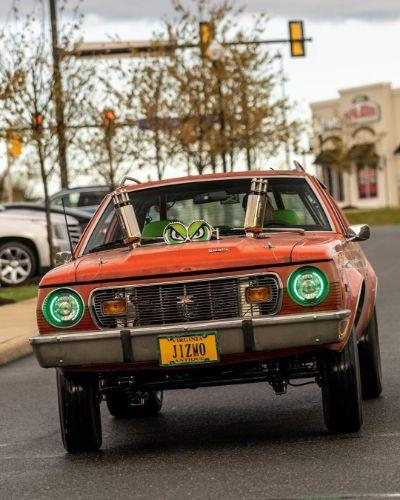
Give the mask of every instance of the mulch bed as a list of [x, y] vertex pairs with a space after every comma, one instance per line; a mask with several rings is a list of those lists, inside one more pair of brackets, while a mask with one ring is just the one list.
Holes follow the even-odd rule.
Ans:
[[0, 297], [0, 306], [15, 303], [15, 301], [11, 299], [7, 299], [3, 298]]

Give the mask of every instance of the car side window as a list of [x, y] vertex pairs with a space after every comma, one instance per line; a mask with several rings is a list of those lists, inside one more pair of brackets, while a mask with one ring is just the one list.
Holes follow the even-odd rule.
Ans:
[[65, 207], [76, 208], [78, 205], [80, 194], [79, 192], [73, 192], [53, 199], [52, 204], [58, 206], [62, 206], [62, 200], [64, 200], [64, 203]]
[[310, 212], [304, 209], [304, 203], [298, 193], [282, 193], [281, 196], [285, 211], [286, 210], [290, 210], [295, 211], [299, 220], [299, 225], [306, 225], [306, 226], [315, 224], [317, 222], [313, 218]]
[[146, 222], [153, 222], [160, 221], [160, 206], [154, 204], [149, 207], [146, 216]]
[[77, 206], [79, 207], [96, 206], [100, 204], [104, 198], [106, 194], [106, 192], [102, 191], [92, 191], [88, 192], [82, 192], [80, 193], [80, 197]]
[[111, 240], [116, 235], [114, 234], [115, 224], [112, 223], [115, 221], [115, 212], [114, 208], [113, 203], [110, 202], [105, 210], [101, 216], [98, 224], [90, 237], [87, 245], [85, 251], [87, 254], [88, 249], [96, 247], [104, 244]]

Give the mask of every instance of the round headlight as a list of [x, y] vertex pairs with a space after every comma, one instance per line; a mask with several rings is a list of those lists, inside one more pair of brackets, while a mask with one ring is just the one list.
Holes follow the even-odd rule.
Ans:
[[324, 272], [317, 268], [313, 267], [303, 267], [295, 271], [290, 275], [287, 286], [288, 293], [292, 300], [301, 305], [306, 306], [310, 306], [315, 305], [323, 301], [327, 296], [329, 292], [329, 282]]
[[81, 296], [72, 290], [66, 289], [60, 289], [52, 292], [47, 296], [43, 303], [42, 309], [44, 317], [48, 323], [55, 327], [61, 328], [72, 327], [80, 321], [84, 312], [84, 305]]

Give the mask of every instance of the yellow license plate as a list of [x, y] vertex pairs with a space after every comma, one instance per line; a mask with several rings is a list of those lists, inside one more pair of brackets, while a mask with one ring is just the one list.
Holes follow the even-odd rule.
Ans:
[[210, 363], [219, 361], [219, 354], [217, 336], [216, 332], [210, 332], [208, 333], [200, 333], [192, 335], [166, 336], [158, 337], [159, 362], [161, 366], [173, 366]]

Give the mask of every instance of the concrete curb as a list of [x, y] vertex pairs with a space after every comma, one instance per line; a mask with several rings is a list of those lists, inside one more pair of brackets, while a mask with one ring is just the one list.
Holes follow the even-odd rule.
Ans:
[[2, 306], [0, 308], [0, 366], [6, 364], [23, 357], [29, 355], [32, 351], [28, 338], [35, 334], [37, 328], [36, 323], [36, 299], [31, 299], [13, 304]]
[[11, 362], [15, 360], [26, 356], [32, 353], [32, 350], [27, 337], [26, 339], [17, 337], [4, 342], [0, 343], [0, 366]]

